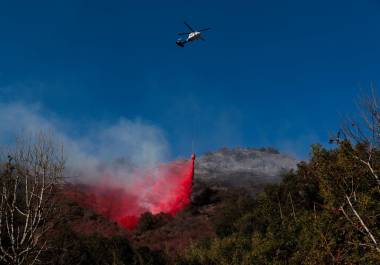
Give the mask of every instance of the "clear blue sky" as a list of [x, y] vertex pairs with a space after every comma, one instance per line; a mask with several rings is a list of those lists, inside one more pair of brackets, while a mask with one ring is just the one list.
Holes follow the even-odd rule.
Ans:
[[[0, 94], [2, 102], [18, 101], [41, 104], [45, 109], [61, 118], [78, 124], [78, 133], [85, 132], [84, 123], [95, 121], [110, 121], [125, 117], [132, 120], [138, 118], [158, 126], [164, 130], [172, 148], [173, 156], [183, 155], [189, 152], [193, 134], [198, 152], [216, 149], [225, 146], [273, 146], [302, 157], [306, 156], [313, 142], [327, 142], [329, 132], [336, 130], [343, 115], [355, 112], [354, 99], [360, 92], [360, 88], [367, 90], [370, 81], [379, 81], [380, 57], [380, 2], [375, 0], [295, 1], [274, 0], [232, 1], [101, 1], [91, 0], [7, 1], [0, 2], [0, 87], [4, 87]], [[213, 27], [205, 36], [206, 42], [193, 43], [182, 49], [175, 45], [176, 33], [185, 30], [184, 19], [195, 27]]]

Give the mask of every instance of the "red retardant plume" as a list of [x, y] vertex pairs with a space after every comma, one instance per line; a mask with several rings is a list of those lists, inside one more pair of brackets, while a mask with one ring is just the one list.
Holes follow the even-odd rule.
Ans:
[[92, 209], [98, 213], [116, 222], [126, 229], [133, 229], [138, 222], [141, 215], [146, 212], [150, 212], [156, 214], [163, 212], [174, 216], [190, 203], [190, 199], [194, 174], [194, 169], [195, 155], [193, 155], [191, 160], [183, 161], [175, 161], [167, 164], [163, 164], [153, 169], [145, 170], [138, 170], [132, 173], [132, 177], [128, 178], [133, 180], [127, 182], [119, 181], [114, 176], [106, 176], [103, 180], [92, 186], [88, 186], [82, 190], [82, 196], [72, 196], [78, 203], [84, 207]]

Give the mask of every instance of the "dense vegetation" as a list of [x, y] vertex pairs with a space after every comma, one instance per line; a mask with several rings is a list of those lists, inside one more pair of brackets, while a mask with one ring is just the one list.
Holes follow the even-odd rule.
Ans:
[[[378, 247], [371, 238], [371, 234], [376, 241], [380, 236], [380, 187], [368, 167], [356, 157], [366, 157], [366, 148], [360, 145], [352, 147], [350, 143], [345, 141], [340, 144], [339, 148], [332, 150], [327, 150], [318, 145], [313, 146], [311, 160], [306, 163], [301, 163], [296, 171], [286, 175], [280, 184], [267, 186], [264, 192], [258, 194], [254, 199], [244, 196], [240, 196], [225, 203], [220, 214], [213, 222], [218, 236], [192, 246], [177, 264], [340, 264], [380, 264], [380, 253]], [[376, 161], [379, 153], [375, 153], [372, 160]]]

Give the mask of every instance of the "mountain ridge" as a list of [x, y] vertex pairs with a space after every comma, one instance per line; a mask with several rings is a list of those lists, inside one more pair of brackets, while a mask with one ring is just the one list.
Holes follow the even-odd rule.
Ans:
[[291, 170], [296, 169], [297, 165], [300, 161], [286, 154], [282, 154], [278, 150], [271, 148], [252, 148], [237, 147], [233, 148], [223, 148], [213, 152], [208, 152], [198, 158], [196, 163], [195, 174], [195, 179], [203, 182], [212, 183], [216, 185], [238, 187], [250, 187], [257, 184], [276, 182], [280, 181], [283, 175]]

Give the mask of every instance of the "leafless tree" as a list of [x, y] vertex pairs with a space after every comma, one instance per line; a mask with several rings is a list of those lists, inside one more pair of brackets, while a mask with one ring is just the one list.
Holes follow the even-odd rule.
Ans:
[[[352, 150], [348, 150], [350, 154], [358, 163], [363, 165], [368, 171], [368, 179], [365, 181], [370, 184], [373, 188], [380, 189], [380, 180], [379, 176], [380, 162], [380, 107], [375, 87], [372, 87], [372, 94], [369, 96], [362, 96], [358, 101], [358, 105], [359, 113], [358, 117], [347, 119], [342, 129], [341, 133], [339, 132], [337, 137], [332, 141], [342, 146], [348, 141], [357, 147]], [[344, 196], [344, 204], [341, 205], [340, 210], [348, 221], [361, 233], [365, 235], [368, 240], [364, 242], [352, 242], [350, 243], [373, 249], [380, 253], [380, 240], [376, 238], [376, 234], [368, 222], [373, 216], [367, 212], [360, 211], [361, 206], [356, 193], [357, 188], [352, 178], [352, 184], [348, 191]]]
[[58, 186], [63, 179], [64, 160], [63, 155], [63, 150], [56, 145], [51, 136], [41, 133], [30, 139], [23, 138], [17, 141], [17, 146], [7, 153], [7, 157], [0, 166], [0, 264], [36, 264], [40, 263], [39, 257], [43, 251], [47, 249], [47, 238], [46, 234], [53, 225], [51, 221], [57, 210], [54, 195]]

